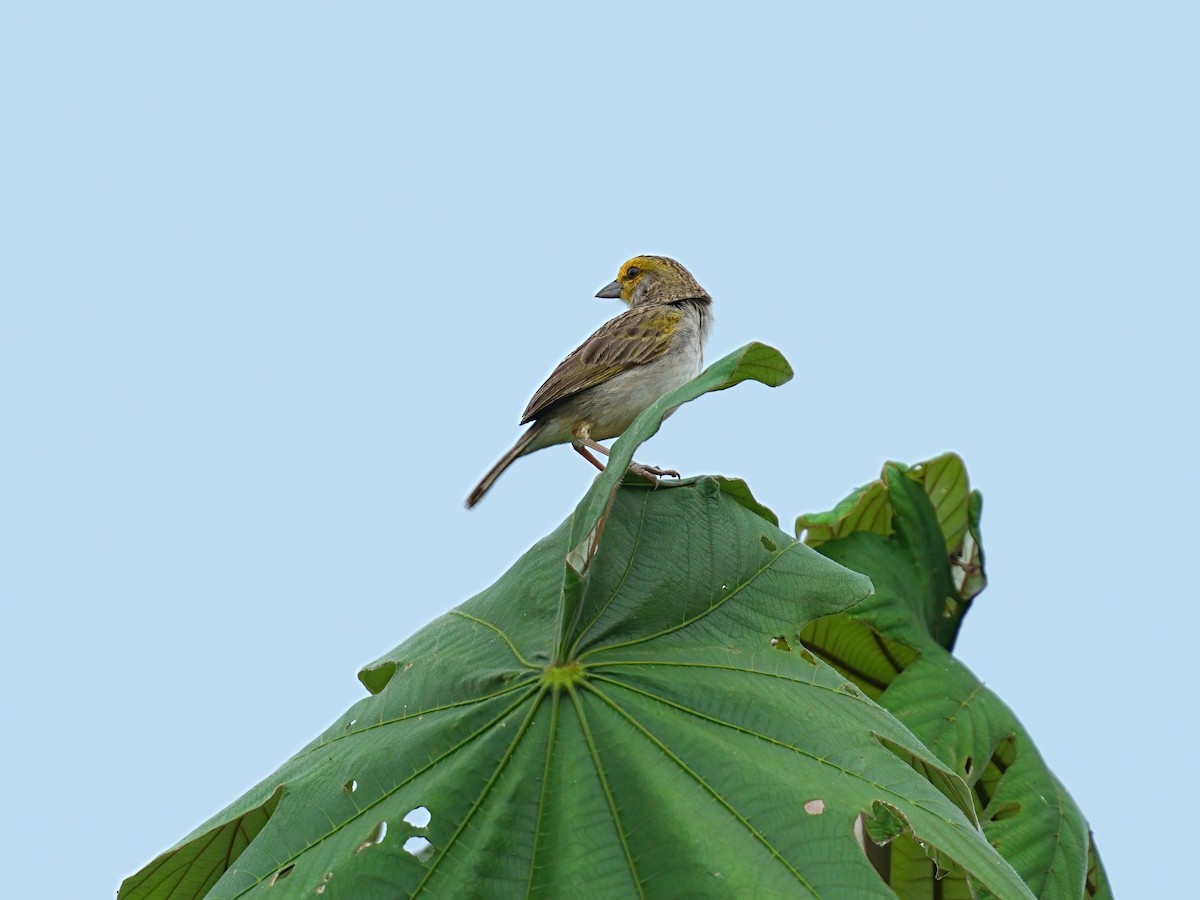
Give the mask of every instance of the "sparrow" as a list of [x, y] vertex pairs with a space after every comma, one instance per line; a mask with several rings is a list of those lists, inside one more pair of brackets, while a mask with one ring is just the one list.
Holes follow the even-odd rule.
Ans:
[[[486, 474], [465, 500], [467, 509], [476, 505], [498, 477], [518, 458], [550, 446], [567, 443], [601, 471], [605, 467], [591, 452], [608, 456], [609, 450], [598, 442], [620, 436], [643, 410], [667, 393], [691, 380], [702, 370], [703, 348], [712, 324], [711, 297], [679, 262], [662, 256], [635, 256], [621, 266], [616, 279], [598, 292], [595, 297], [621, 300], [630, 307], [600, 327], [556, 367], [530, 400], [519, 423], [531, 425]], [[632, 463], [629, 469], [655, 483], [660, 476], [680, 477], [676, 471]]]

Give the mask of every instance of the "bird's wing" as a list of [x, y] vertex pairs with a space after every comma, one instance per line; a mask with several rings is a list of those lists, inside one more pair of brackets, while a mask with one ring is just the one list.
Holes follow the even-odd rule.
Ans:
[[683, 317], [681, 310], [669, 305], [632, 307], [606, 323], [563, 360], [531, 399], [524, 412], [521, 425], [543, 415], [553, 406], [587, 389], [602, 383], [625, 371], [658, 359], [671, 347], [674, 333]]

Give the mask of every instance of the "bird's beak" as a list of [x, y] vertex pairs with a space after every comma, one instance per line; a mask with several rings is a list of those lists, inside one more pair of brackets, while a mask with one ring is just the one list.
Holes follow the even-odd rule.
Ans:
[[622, 293], [622, 286], [619, 281], [615, 280], [603, 288], [595, 295], [597, 298], [614, 299], [620, 298]]

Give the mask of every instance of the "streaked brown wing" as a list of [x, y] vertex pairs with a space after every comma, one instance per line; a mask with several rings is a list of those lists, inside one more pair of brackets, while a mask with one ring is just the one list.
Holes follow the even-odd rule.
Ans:
[[673, 333], [683, 316], [679, 310], [669, 304], [631, 308], [606, 323], [563, 360], [530, 400], [520, 422], [525, 424], [541, 416], [552, 406], [591, 387], [602, 383], [622, 372], [657, 359], [670, 347]]

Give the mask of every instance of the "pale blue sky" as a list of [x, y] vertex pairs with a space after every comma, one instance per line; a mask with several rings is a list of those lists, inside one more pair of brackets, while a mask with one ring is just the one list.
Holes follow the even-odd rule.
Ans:
[[515, 437], [524, 403], [557, 361], [619, 306], [592, 297], [628, 256], [650, 251], [680, 258], [716, 299], [710, 360], [754, 338], [782, 348], [799, 376], [777, 392], [750, 385], [684, 407], [639, 456], [686, 472], [742, 475], [783, 520], [828, 507], [891, 459], [914, 461], [957, 449], [986, 498], [983, 531], [991, 582], [962, 629], [960, 657], [1015, 709], [1088, 816], [1119, 896], [1182, 896], [1192, 885], [1190, 832], [1177, 823], [1187, 762], [1199, 752], [1194, 718], [1197, 329], [1200, 232], [1200, 14], [1194, 4], [754, 4], [735, 14], [713, 3], [593, 5], [206, 3], [8, 4], [0, 16], [0, 472], [0, 580], [7, 640], [0, 667], [6, 784], [0, 841], [7, 894], [21, 896], [111, 896], [119, 881], [263, 777], [362, 695], [355, 671], [488, 583], [572, 510], [593, 472], [565, 447], [520, 461], [470, 514], [461, 507], [468, 489]]

